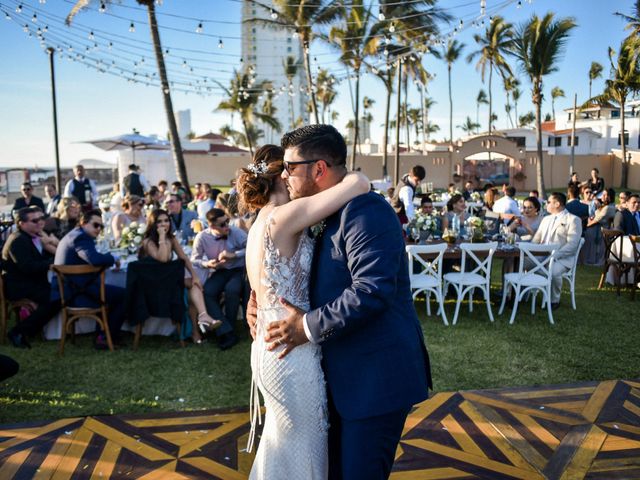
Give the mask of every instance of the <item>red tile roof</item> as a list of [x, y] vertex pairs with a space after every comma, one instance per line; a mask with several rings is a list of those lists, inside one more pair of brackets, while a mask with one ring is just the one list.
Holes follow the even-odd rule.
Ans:
[[196, 137], [192, 140], [222, 140], [226, 141], [229, 140], [225, 137], [221, 135], [213, 133], [214, 132], [209, 132], [209, 133]]
[[556, 124], [555, 120], [551, 121], [542, 122], [541, 126], [541, 130], [543, 131], [552, 132], [555, 130], [555, 124]]

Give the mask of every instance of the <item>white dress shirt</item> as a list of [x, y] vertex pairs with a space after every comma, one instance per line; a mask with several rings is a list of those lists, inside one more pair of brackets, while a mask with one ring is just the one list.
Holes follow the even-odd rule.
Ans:
[[511, 197], [505, 195], [496, 201], [493, 207], [493, 212], [501, 214], [522, 215], [518, 204], [516, 200]]
[[415, 215], [415, 210], [413, 202], [414, 190], [410, 186], [406, 185], [401, 188], [398, 196], [400, 200], [403, 204], [405, 208], [405, 213], [409, 220], [412, 220]]

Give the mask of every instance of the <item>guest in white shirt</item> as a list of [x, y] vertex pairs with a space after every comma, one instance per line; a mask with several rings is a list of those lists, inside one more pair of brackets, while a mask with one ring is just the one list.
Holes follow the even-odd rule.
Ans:
[[574, 257], [578, 254], [578, 249], [582, 233], [582, 223], [580, 218], [570, 213], [565, 209], [566, 201], [565, 195], [561, 193], [554, 193], [549, 196], [547, 204], [548, 215], [543, 218], [539, 227], [531, 242], [541, 244], [559, 244], [561, 248], [557, 250], [552, 269], [551, 305], [554, 310], [559, 307], [562, 283], [562, 274], [568, 272], [572, 267]]
[[391, 202], [392, 206], [398, 215], [401, 224], [405, 224], [412, 220], [415, 214], [415, 208], [413, 202], [417, 186], [426, 177], [426, 170], [420, 165], [416, 165], [411, 170], [411, 172], [403, 176], [395, 188], [394, 196]]
[[211, 189], [211, 187], [207, 193], [208, 194], [207, 198], [201, 201], [200, 202], [197, 207], [197, 211], [199, 219], [206, 225], [207, 224], [207, 220], [206, 216], [207, 212], [216, 206], [216, 200], [218, 196], [221, 192], [219, 189]]
[[64, 189], [63, 197], [73, 197], [77, 198], [81, 205], [83, 211], [88, 211], [92, 209], [94, 205], [97, 206], [98, 198], [98, 193], [96, 185], [94, 181], [85, 177], [85, 168], [81, 165], [76, 165], [74, 168], [74, 178], [68, 181]]
[[512, 218], [514, 216], [520, 216], [521, 212], [517, 201], [513, 198], [516, 193], [516, 189], [512, 186], [507, 186], [504, 191], [504, 196], [497, 200], [493, 206], [493, 212], [500, 214], [503, 218], [508, 219]]

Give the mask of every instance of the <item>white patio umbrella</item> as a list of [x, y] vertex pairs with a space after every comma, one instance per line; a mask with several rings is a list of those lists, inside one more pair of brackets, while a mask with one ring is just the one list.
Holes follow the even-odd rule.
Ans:
[[83, 141], [77, 143], [89, 143], [103, 150], [108, 151], [132, 149], [133, 163], [135, 163], [135, 150], [164, 150], [169, 148], [168, 142], [158, 139], [154, 137], [144, 136], [134, 132], [134, 133], [115, 136], [102, 139]]

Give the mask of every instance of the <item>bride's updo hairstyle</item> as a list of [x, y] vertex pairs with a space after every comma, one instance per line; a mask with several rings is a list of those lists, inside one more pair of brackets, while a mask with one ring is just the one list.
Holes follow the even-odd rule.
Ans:
[[258, 149], [254, 156], [253, 161], [245, 167], [240, 169], [237, 180], [236, 185], [238, 191], [240, 208], [242, 212], [252, 212], [261, 208], [266, 205], [275, 186], [275, 183], [283, 171], [283, 165], [284, 151], [280, 146], [267, 144]]

